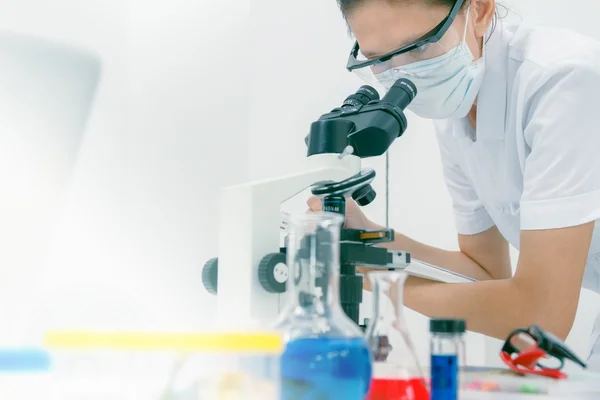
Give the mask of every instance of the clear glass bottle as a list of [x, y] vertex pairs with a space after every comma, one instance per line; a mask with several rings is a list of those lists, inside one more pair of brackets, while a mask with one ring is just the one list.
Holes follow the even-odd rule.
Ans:
[[323, 212], [290, 216], [288, 225], [287, 264], [289, 268], [288, 293], [289, 304], [279, 318], [276, 328], [283, 333], [286, 346], [282, 359], [282, 400], [310, 399], [331, 400], [363, 400], [368, 391], [371, 375], [372, 362], [369, 350], [360, 328], [346, 316], [341, 306], [339, 285], [340, 279], [340, 233], [343, 217], [336, 214]]
[[368, 276], [372, 284], [374, 307], [372, 318], [367, 329], [366, 336], [372, 353], [374, 357], [373, 374], [373, 379], [367, 400], [429, 400], [429, 394], [416, 353], [404, 316], [404, 306], [403, 299], [404, 285], [408, 275], [401, 271], [369, 272]]

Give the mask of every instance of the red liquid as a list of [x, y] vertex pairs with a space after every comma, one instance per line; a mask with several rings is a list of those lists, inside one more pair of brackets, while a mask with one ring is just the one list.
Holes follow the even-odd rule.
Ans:
[[408, 379], [410, 380], [392, 379], [372, 379], [370, 390], [366, 400], [429, 400], [430, 398], [429, 392], [423, 380], [419, 378]]

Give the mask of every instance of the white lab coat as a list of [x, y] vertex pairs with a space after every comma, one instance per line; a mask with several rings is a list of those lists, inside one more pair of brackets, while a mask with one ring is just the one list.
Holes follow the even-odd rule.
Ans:
[[[531, 28], [501, 20], [485, 45], [486, 74], [477, 101], [477, 130], [476, 135], [467, 120], [448, 120], [435, 122], [447, 186], [452, 198], [457, 230], [466, 235], [479, 233], [495, 225], [506, 239], [519, 249], [520, 231], [569, 227], [600, 219], [600, 43], [569, 31], [547, 28]], [[600, 293], [600, 224], [596, 223], [583, 283], [584, 287]], [[598, 320], [592, 341], [596, 348], [589, 364], [600, 370], [600, 320]]]

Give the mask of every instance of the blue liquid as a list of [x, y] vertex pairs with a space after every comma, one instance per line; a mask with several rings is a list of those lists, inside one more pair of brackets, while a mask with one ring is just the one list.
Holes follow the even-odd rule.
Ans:
[[287, 344], [286, 349], [282, 357], [282, 400], [363, 400], [368, 392], [372, 371], [371, 357], [364, 339], [360, 338], [309, 338], [295, 340]]
[[432, 400], [456, 400], [458, 397], [458, 360], [456, 355], [433, 355], [431, 358], [431, 396]]

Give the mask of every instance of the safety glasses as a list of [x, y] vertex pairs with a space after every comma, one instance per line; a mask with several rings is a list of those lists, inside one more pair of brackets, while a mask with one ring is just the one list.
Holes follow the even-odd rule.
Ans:
[[[413, 43], [402, 47], [396, 50], [374, 59], [367, 59], [361, 54], [358, 42], [355, 42], [348, 59], [347, 66], [347, 71], [355, 72], [366, 67], [374, 67], [380, 64], [389, 63], [391, 59], [396, 59], [410, 53], [414, 53], [421, 54], [422, 57], [435, 58], [438, 54], [439, 50], [443, 50], [448, 46], [443, 45], [442, 40], [452, 25], [462, 6], [465, 0], [456, 0], [448, 15], [433, 29], [422, 37]], [[439, 43], [441, 46], [434, 46]]]
[[538, 326], [535, 325], [527, 329], [520, 329], [516, 330], [510, 334], [505, 343], [500, 354], [502, 361], [513, 371], [521, 375], [535, 375], [544, 376], [557, 379], [563, 379], [567, 377], [566, 374], [561, 371], [564, 366], [565, 359], [571, 360], [584, 368], [587, 368], [586, 364], [577, 357], [562, 341], [551, 334], [543, 330]]

